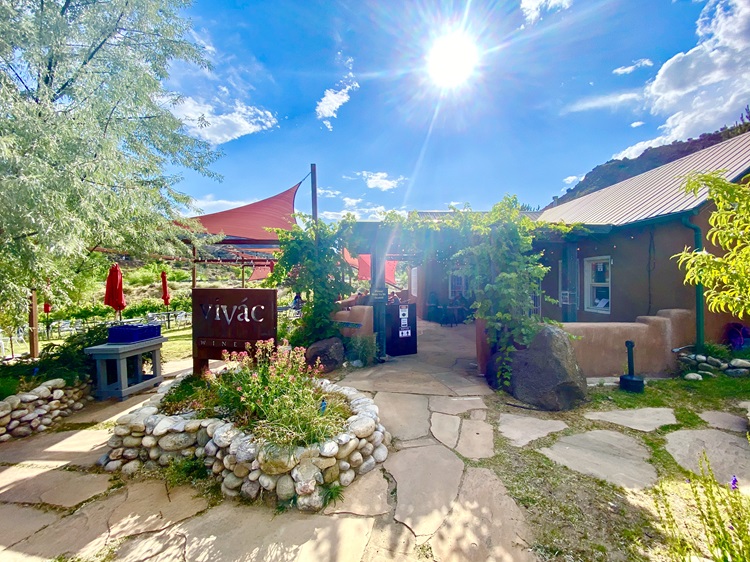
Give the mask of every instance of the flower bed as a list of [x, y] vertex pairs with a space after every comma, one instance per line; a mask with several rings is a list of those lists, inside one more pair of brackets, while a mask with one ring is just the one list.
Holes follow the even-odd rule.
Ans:
[[262, 493], [273, 494], [280, 502], [293, 502], [301, 511], [319, 511], [333, 488], [346, 487], [359, 475], [367, 473], [386, 460], [391, 436], [380, 423], [378, 408], [370, 398], [355, 389], [340, 386], [318, 377], [318, 369], [306, 367], [303, 348], [277, 353], [271, 341], [258, 344], [254, 359], [243, 352], [229, 357], [234, 363], [226, 372], [201, 378], [187, 377], [176, 383], [164, 398], [156, 396], [140, 409], [119, 418], [109, 445], [112, 449], [101, 461], [107, 470], [132, 474], [143, 468], [165, 467], [180, 459], [202, 459], [203, 464], [220, 483], [224, 496], [255, 499]]

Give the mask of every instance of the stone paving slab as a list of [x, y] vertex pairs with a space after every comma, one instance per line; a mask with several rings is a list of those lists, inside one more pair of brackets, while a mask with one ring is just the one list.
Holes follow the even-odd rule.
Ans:
[[430, 428], [433, 436], [446, 446], [452, 449], [455, 448], [458, 441], [461, 423], [461, 419], [457, 416], [444, 414], [436, 412], [431, 415]]
[[327, 507], [324, 511], [325, 515], [338, 514], [351, 514], [361, 516], [374, 516], [389, 513], [392, 509], [388, 502], [388, 482], [380, 470], [374, 470], [358, 478], [349, 486], [345, 488], [343, 500]]
[[491, 425], [484, 421], [467, 419], [462, 421], [459, 440], [455, 450], [466, 458], [477, 460], [494, 456], [494, 440], [493, 429]]
[[418, 394], [425, 395], [437, 395], [450, 396], [454, 394], [450, 388], [436, 380], [430, 374], [403, 370], [387, 367], [381, 365], [377, 371], [373, 371], [369, 376], [365, 373], [358, 371], [344, 378], [339, 384], [346, 386], [351, 386], [359, 390], [365, 391]]
[[748, 421], [747, 417], [739, 416], [720, 411], [705, 411], [698, 415], [712, 427], [737, 432], [744, 433], [748, 431]]
[[463, 462], [452, 452], [441, 445], [402, 450], [391, 454], [385, 462], [385, 468], [397, 482], [397, 504], [394, 519], [407, 525], [417, 537], [417, 542], [423, 542], [439, 528], [448, 514], [451, 503], [457, 495], [464, 467]]
[[42, 465], [51, 467], [72, 466], [90, 467], [94, 465], [99, 457], [108, 450], [106, 443], [111, 436], [110, 430], [86, 430], [82, 431], [74, 431], [52, 432], [40, 434], [24, 439], [3, 443], [0, 447], [0, 462], [11, 464], [25, 463]]
[[54, 470], [47, 468], [19, 465], [7, 467], [0, 467], [0, 502], [37, 504], [42, 503], [65, 507], [72, 507], [94, 496], [105, 492], [109, 486], [109, 475], [99, 474], [86, 474], [70, 471]]
[[361, 559], [373, 526], [373, 519], [347, 516], [325, 516], [301, 513], [295, 510], [276, 516], [266, 507], [247, 506], [227, 501], [203, 514], [159, 533], [138, 537], [127, 542], [116, 552], [115, 560], [126, 562], [141, 562], [145, 560], [164, 562], [202, 561], [209, 562], [289, 561], [308, 562], [353, 562]]
[[664, 425], [672, 425], [677, 423], [672, 408], [639, 408], [641, 409], [623, 410], [616, 410], [601, 412], [593, 412], [585, 414], [584, 417], [591, 420], [600, 420], [642, 431], [647, 432], [653, 431]]
[[[22, 506], [11, 504], [0, 504], [0, 519], [3, 523], [0, 527], [0, 552], [1, 552], [15, 543], [28, 537], [43, 528], [59, 520], [61, 516], [53, 511], [46, 511], [32, 507]], [[4, 555], [0, 553], [0, 559], [2, 559]]]
[[500, 433], [505, 437], [510, 440], [511, 444], [518, 447], [522, 447], [535, 440], [546, 436], [554, 432], [558, 432], [568, 428], [568, 426], [565, 422], [558, 420], [551, 420], [541, 419], [529, 416], [524, 416], [512, 414], [501, 414], [498, 420]]
[[154, 480], [134, 483], [101, 500], [86, 505], [71, 515], [43, 529], [13, 547], [13, 551], [20, 555], [50, 558], [63, 554], [73, 557], [92, 558], [113, 541], [132, 535], [162, 530], [207, 508], [206, 499], [195, 496], [196, 491], [189, 487], [172, 488], [168, 491], [164, 482]]
[[[419, 556], [415, 553], [416, 541], [415, 535], [407, 526], [397, 522], [390, 516], [380, 516], [374, 520], [374, 524], [361, 562], [393, 562], [420, 561]], [[422, 557], [421, 562], [425, 562]]]
[[374, 400], [379, 409], [380, 422], [384, 425], [394, 438], [404, 440], [411, 440], [429, 435], [429, 421], [428, 400], [425, 396], [409, 394], [400, 394], [385, 392], [378, 392], [375, 396]]
[[437, 380], [445, 385], [458, 396], [472, 396], [491, 395], [495, 393], [484, 381], [484, 379], [470, 379], [463, 375], [452, 372], [444, 372], [440, 373], [436, 373], [432, 376]]
[[640, 489], [654, 485], [658, 477], [653, 466], [646, 461], [650, 456], [649, 450], [634, 438], [614, 431], [604, 430], [593, 430], [585, 433], [561, 437], [551, 448], [543, 448], [538, 451], [550, 459], [578, 472], [596, 477], [626, 488]]
[[440, 412], [445, 414], [458, 415], [476, 409], [486, 409], [487, 407], [482, 398], [477, 396], [473, 397], [455, 397], [431, 396], [429, 399], [429, 409], [433, 412]]
[[715, 476], [719, 482], [729, 483], [733, 475], [738, 477], [740, 489], [744, 492], [750, 494], [750, 446], [745, 436], [734, 435], [715, 429], [703, 429], [699, 430], [680, 430], [670, 433], [666, 437], [667, 442], [666, 449], [680, 466], [697, 474], [700, 472], [699, 461], [703, 451], [705, 451]]
[[429, 542], [435, 559], [441, 562], [483, 562], [487, 561], [536, 562], [537, 558], [527, 550], [532, 543], [531, 532], [525, 522], [524, 514], [507, 492], [502, 483], [491, 470], [478, 468], [468, 468], [458, 496], [451, 506], [451, 515]]
[[396, 451], [407, 449], [421, 447], [432, 446], [440, 443], [432, 437], [423, 437], [417, 439], [404, 441], [400, 440], [396, 440], [393, 445]]

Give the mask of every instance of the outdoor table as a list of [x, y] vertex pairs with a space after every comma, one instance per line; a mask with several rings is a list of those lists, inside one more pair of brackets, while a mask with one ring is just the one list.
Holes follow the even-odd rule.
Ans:
[[[163, 343], [169, 340], [164, 337], [158, 337], [129, 343], [105, 344], [85, 348], [84, 352], [92, 356], [96, 360], [97, 374], [97, 385], [95, 396], [99, 401], [114, 397], [122, 401], [128, 396], [157, 385], [162, 382], [160, 351]], [[152, 375], [143, 375], [142, 356], [146, 353], [151, 353]], [[132, 368], [129, 373], [128, 369], [129, 363]]]

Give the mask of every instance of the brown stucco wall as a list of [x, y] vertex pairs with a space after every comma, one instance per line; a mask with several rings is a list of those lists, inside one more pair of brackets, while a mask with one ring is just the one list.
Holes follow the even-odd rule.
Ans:
[[619, 376], [627, 373], [627, 353], [625, 344], [626, 340], [634, 341], [634, 365], [635, 373], [641, 375], [650, 375], [674, 371], [677, 366], [675, 357], [671, 349], [692, 343], [694, 336], [694, 316], [692, 311], [674, 309], [661, 311], [655, 316], [640, 316], [633, 322], [589, 322], [563, 323], [563, 329], [577, 337], [572, 342], [575, 355], [583, 374], [587, 377]]
[[[653, 315], [657, 310], [676, 309], [695, 310], [695, 286], [684, 284], [685, 273], [672, 257], [687, 247], [693, 247], [694, 239], [693, 231], [683, 225], [679, 216], [672, 220], [650, 225], [638, 225], [616, 229], [607, 234], [593, 234], [577, 242], [579, 265], [579, 306], [577, 312], [577, 322], [594, 323], [633, 322], [639, 316]], [[610, 288], [611, 302], [609, 314], [585, 311], [584, 259], [598, 256], [609, 256], [611, 260], [611, 277]], [[562, 254], [562, 245], [550, 245], [545, 248], [544, 263], [551, 268], [542, 285], [546, 293], [554, 298], [558, 299], [558, 262]], [[705, 309], [705, 341], [721, 342], [726, 323], [738, 320], [730, 315], [712, 313]], [[713, 253], [718, 253], [718, 249], [705, 239], [705, 234], [709, 228], [708, 219], [712, 210], [711, 206], [705, 205], [699, 214], [691, 218], [692, 222], [700, 227], [704, 235], [704, 247]], [[561, 320], [561, 308], [555, 304], [543, 303], [543, 315], [549, 319]], [[691, 340], [695, 340], [695, 326], [693, 322]]]

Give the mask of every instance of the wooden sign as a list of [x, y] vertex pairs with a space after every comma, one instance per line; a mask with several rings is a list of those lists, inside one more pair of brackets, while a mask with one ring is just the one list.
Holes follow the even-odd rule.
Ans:
[[193, 360], [194, 372], [199, 373], [208, 367], [208, 359], [221, 359], [222, 351], [245, 351], [246, 344], [268, 339], [275, 339], [277, 332], [277, 292], [273, 289], [192, 289]]

